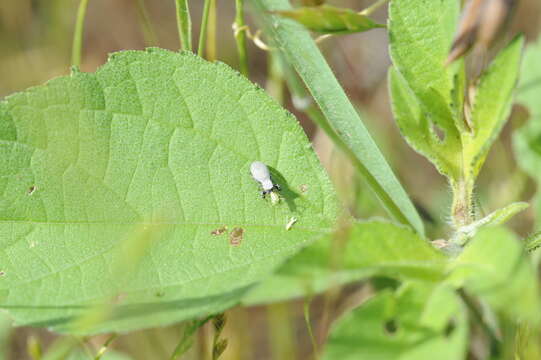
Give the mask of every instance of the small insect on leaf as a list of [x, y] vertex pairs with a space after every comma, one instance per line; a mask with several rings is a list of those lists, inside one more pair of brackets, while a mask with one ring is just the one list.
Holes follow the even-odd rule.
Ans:
[[259, 161], [253, 161], [250, 166], [250, 171], [252, 176], [256, 181], [260, 183], [262, 190], [261, 194], [264, 199], [267, 193], [271, 195], [271, 202], [274, 206], [279, 200], [279, 197], [273, 192], [282, 190], [279, 185], [273, 183], [271, 177], [270, 172], [267, 166], [263, 163]]

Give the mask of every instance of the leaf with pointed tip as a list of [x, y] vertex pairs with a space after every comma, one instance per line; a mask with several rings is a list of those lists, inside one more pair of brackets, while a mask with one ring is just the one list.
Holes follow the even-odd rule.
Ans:
[[310, 30], [313, 31], [326, 34], [346, 34], [367, 31], [376, 28], [384, 28], [385, 25], [376, 23], [367, 16], [355, 12], [350, 9], [344, 8], [339, 8], [328, 5], [323, 5], [315, 7], [302, 7], [291, 10], [285, 10], [275, 11], [276, 14], [296, 20]]
[[457, 143], [459, 135], [458, 131], [462, 126], [459, 119], [455, 119], [457, 97], [452, 95], [455, 87], [463, 85], [454, 83], [463, 79], [459, 74], [464, 71], [463, 61], [458, 61], [446, 67], [445, 62], [452, 42], [458, 19], [460, 4], [456, 1], [408, 0], [391, 1], [389, 9], [389, 31], [390, 53], [394, 65], [419, 100], [422, 109], [432, 123], [437, 125], [445, 134], [445, 138]]
[[[175, 53], [159, 49], [115, 53], [108, 63], [93, 73], [75, 73], [11, 96], [0, 102], [0, 299], [0, 308], [7, 309], [19, 325], [46, 326], [55, 330], [87, 333], [128, 330], [161, 325], [220, 311], [237, 303], [247, 290], [302, 247], [331, 231], [337, 218], [338, 206], [334, 189], [297, 121], [259, 88], [225, 65], [210, 63], [188, 53]], [[274, 179], [282, 188], [282, 201], [274, 207], [259, 196], [259, 186], [250, 175], [249, 166], [256, 159], [270, 165]], [[293, 215], [298, 222], [288, 232], [284, 226]], [[73, 327], [74, 318], [87, 327]]]
[[464, 162], [475, 179], [492, 144], [498, 136], [510, 113], [515, 87], [517, 82], [524, 40], [522, 36], [517, 36], [506, 48], [501, 51], [481, 77], [475, 91], [475, 96], [472, 111], [472, 135], [463, 134], [464, 149]]
[[415, 95], [401, 74], [397, 71], [395, 67], [391, 67], [389, 71], [389, 85], [391, 96], [392, 108], [395, 120], [402, 134], [410, 146], [430, 160], [436, 167], [440, 173], [452, 179], [457, 179], [460, 173], [461, 149], [461, 144], [449, 137], [445, 137], [442, 141], [434, 131], [426, 114], [422, 109], [417, 97]]

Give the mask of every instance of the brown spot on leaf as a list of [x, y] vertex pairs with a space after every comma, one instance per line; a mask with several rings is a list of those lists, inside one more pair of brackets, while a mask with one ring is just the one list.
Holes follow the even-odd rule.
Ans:
[[226, 226], [222, 226], [222, 227], [215, 229], [212, 232], [211, 230], [211, 235], [218, 236], [222, 234], [227, 231], [227, 227]]
[[0, 276], [4, 276], [5, 274], [5, 272], [4, 271], [0, 271]]
[[243, 237], [244, 229], [242, 228], [233, 228], [229, 236], [229, 241], [230, 245], [234, 246], [238, 246], [241, 244]]
[[300, 189], [301, 193], [305, 193], [308, 189], [308, 185], [304, 184], [303, 183], [300, 187]]
[[27, 194], [30, 196], [34, 193], [37, 188], [35, 187], [37, 186], [32, 186], [28, 189]]

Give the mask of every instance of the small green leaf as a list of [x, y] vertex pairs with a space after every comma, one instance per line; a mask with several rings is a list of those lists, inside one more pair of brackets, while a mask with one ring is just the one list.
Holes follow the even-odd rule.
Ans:
[[326, 34], [344, 34], [362, 32], [376, 28], [382, 28], [386, 25], [376, 23], [368, 17], [345, 8], [339, 8], [328, 5], [314, 7], [302, 7], [291, 10], [287, 10], [275, 11], [276, 14], [296, 20], [310, 30], [313, 31]]
[[[6, 98], [0, 105], [0, 307], [8, 309], [18, 325], [46, 326], [59, 331], [95, 332], [122, 331], [166, 324], [216, 313], [236, 304], [248, 289], [305, 245], [332, 231], [339, 209], [334, 189], [297, 121], [259, 88], [224, 64], [209, 63], [189, 53], [176, 53], [159, 49], [113, 53], [109, 62], [94, 73], [77, 72]], [[260, 197], [260, 185], [250, 175], [249, 166], [256, 159], [270, 165], [274, 181], [282, 187], [280, 204], [274, 206]], [[288, 232], [284, 227], [293, 216], [298, 222]], [[87, 326], [74, 327], [74, 320]]]
[[524, 41], [523, 36], [518, 36], [505, 49], [501, 51], [480, 79], [479, 85], [476, 87], [471, 119], [472, 117], [473, 135], [463, 134], [464, 149], [464, 161], [473, 177], [476, 177], [492, 144], [499, 134], [510, 113], [515, 86], [517, 81]]
[[463, 304], [450, 287], [421, 283], [411, 282], [405, 284], [394, 293], [388, 290], [384, 290], [338, 320], [332, 330], [324, 352], [323, 360], [348, 360], [364, 359], [377, 360], [396, 359], [405, 360], [460, 359], [465, 358], [468, 333], [468, 324]]
[[434, 248], [408, 228], [390, 223], [375, 220], [356, 224], [346, 232], [323, 238], [306, 248], [289, 260], [274, 274], [268, 279], [249, 292], [243, 303], [248, 304], [266, 303], [319, 293], [329, 288], [375, 275], [380, 275], [403, 279], [437, 280], [443, 278], [447, 259], [438, 252]]
[[450, 265], [451, 274], [449, 280], [456, 286], [463, 287], [472, 294], [480, 297], [493, 307], [498, 312], [507, 315], [510, 320], [517, 321], [523, 321], [533, 324], [538, 324], [541, 319], [539, 295], [539, 288], [535, 270], [528, 257], [513, 234], [504, 228], [498, 227], [490, 227], [481, 229], [460, 255]]
[[508, 205], [491, 213], [483, 218], [463, 227], [459, 228], [451, 241], [460, 245], [462, 245], [472, 238], [482, 228], [488, 226], [494, 226], [501, 225], [508, 221], [511, 217], [528, 208], [530, 204], [523, 202], [517, 202]]
[[456, 77], [463, 69], [463, 62], [459, 61], [447, 67], [444, 65], [451, 45], [456, 28], [460, 5], [458, 1], [410, 0], [391, 1], [389, 13], [389, 31], [390, 53], [394, 66], [403, 77], [420, 102], [422, 111], [427, 114], [428, 120], [443, 130], [445, 137], [458, 141], [457, 123], [454, 118], [455, 110], [458, 107], [456, 93], [453, 97], [453, 89], [462, 84], [454, 84], [458, 79], [463, 81], [463, 77]]
[[430, 160], [436, 167], [440, 173], [452, 179], [458, 178], [460, 173], [460, 161], [461, 143], [454, 137], [450, 137], [446, 136], [441, 140], [433, 129], [426, 112], [422, 110], [419, 101], [408, 85], [401, 74], [397, 71], [395, 67], [391, 67], [389, 71], [389, 86], [391, 94], [392, 108], [395, 120], [402, 134], [408, 142], [410, 146]]

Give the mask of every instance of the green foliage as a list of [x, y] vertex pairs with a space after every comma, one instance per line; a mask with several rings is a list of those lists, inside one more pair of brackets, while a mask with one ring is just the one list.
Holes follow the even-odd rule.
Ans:
[[389, 71], [389, 86], [392, 100], [392, 107], [395, 119], [402, 134], [408, 142], [414, 149], [429, 159], [437, 168], [440, 172], [450, 178], [458, 178], [460, 173], [460, 159], [458, 155], [460, 151], [460, 144], [456, 138], [447, 136], [442, 140], [438, 136], [433, 129], [430, 118], [421, 106], [416, 97], [401, 74], [393, 66]]
[[395, 292], [385, 290], [368, 299], [360, 306], [339, 319], [333, 329], [325, 349], [323, 359], [334, 360], [362, 359], [381, 360], [394, 359], [407, 360], [442, 359], [461, 359], [465, 357], [468, 332], [468, 324], [464, 306], [460, 300], [448, 286], [411, 282], [405, 284]]
[[420, 234], [424, 234], [423, 224], [415, 208], [390, 168], [360, 119], [358, 113], [348, 99], [309, 33], [299, 24], [291, 20], [280, 17], [269, 13], [276, 11], [291, 10], [288, 0], [254, 0], [253, 4], [265, 24], [267, 33], [270, 38], [284, 54], [286, 59], [296, 71], [302, 79], [327, 119], [335, 131], [349, 148], [357, 160], [356, 164], [358, 170], [381, 201], [383, 205], [395, 219], [414, 228]]
[[304, 25], [308, 29], [319, 33], [330, 34], [346, 34], [367, 31], [376, 28], [386, 27], [385, 25], [376, 23], [367, 16], [355, 12], [350, 9], [344, 8], [339, 8], [328, 5], [322, 5], [315, 7], [302, 7], [291, 10], [283, 10], [274, 12], [279, 15], [293, 19]]
[[[530, 115], [529, 121], [513, 135], [513, 142], [515, 153], [515, 157], [520, 167], [536, 180], [538, 184], [541, 180], [541, 121], [541, 101], [539, 101], [541, 94], [541, 68], [539, 65], [541, 62], [541, 39], [536, 42], [529, 45], [526, 50], [521, 70], [520, 80], [517, 93], [517, 101], [527, 107]], [[536, 202], [537, 214], [541, 215], [541, 198], [538, 193]], [[537, 223], [539, 226], [539, 219]]]
[[513, 321], [522, 321], [538, 326], [541, 319], [539, 295], [539, 289], [534, 268], [514, 234], [504, 228], [490, 227], [479, 231], [460, 256], [450, 264], [450, 281], [457, 287], [462, 286], [470, 293], [481, 298], [489, 304], [497, 311], [503, 314]]
[[464, 71], [462, 61], [447, 67], [445, 63], [456, 27], [459, 9], [459, 1], [405, 0], [399, 0], [390, 2], [389, 17], [389, 30], [390, 54], [394, 65], [417, 98], [423, 113], [426, 113], [430, 122], [437, 125], [445, 134], [445, 142], [452, 148], [456, 147], [459, 137], [456, 124], [453, 119], [454, 108], [458, 106], [457, 101], [453, 95], [453, 91], [458, 74]]
[[[0, 168], [4, 170], [0, 182], [0, 307], [9, 310], [18, 324], [47, 326], [59, 331], [84, 332], [122, 331], [166, 324], [220, 311], [235, 304], [250, 286], [264, 277], [301, 247], [331, 231], [338, 211], [334, 190], [296, 120], [260, 89], [223, 64], [212, 64], [188, 53], [179, 54], [157, 49], [144, 51], [128, 51], [112, 55], [109, 62], [95, 73], [74, 73], [7, 98], [0, 104]], [[260, 160], [271, 166], [275, 182], [282, 186], [282, 201], [276, 206], [260, 198], [259, 185], [250, 177], [249, 166], [253, 160]], [[288, 232], [285, 225], [293, 215], [299, 220]]]
[[389, 75], [394, 115], [402, 133], [411, 145], [435, 164], [439, 171], [450, 179], [451, 183], [456, 184], [463, 180], [471, 187], [491, 146], [507, 119], [511, 105], [513, 91], [516, 83], [523, 42], [521, 37], [516, 38], [501, 52], [471, 90], [472, 108], [463, 115], [465, 81], [463, 61], [459, 61], [447, 67], [445, 63], [457, 23], [459, 1], [402, 0], [391, 2], [389, 26], [391, 55], [394, 66]]
[[371, 276], [387, 276], [399, 279], [418, 279], [435, 281], [444, 277], [446, 262], [445, 257], [434, 249], [423, 239], [406, 227], [376, 220], [354, 224], [350, 229], [328, 237], [322, 238], [287, 261], [275, 274], [252, 290], [243, 301], [246, 304], [268, 303], [303, 296], [310, 296], [332, 287]]
[[505, 49], [501, 51], [480, 79], [475, 91], [475, 95], [471, 115], [471, 134], [463, 134], [463, 153], [465, 165], [472, 174], [473, 179], [477, 176], [490, 147], [499, 134], [509, 115], [512, 103], [515, 86], [517, 82], [524, 39], [520, 36], [512, 41]]

